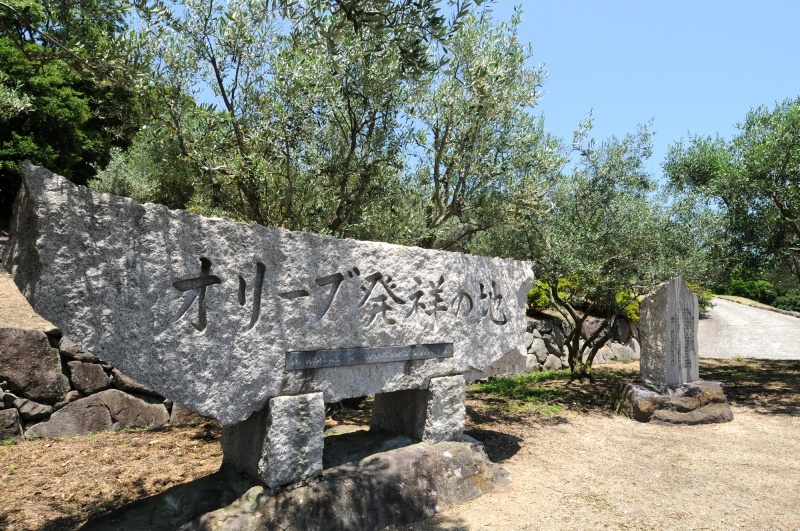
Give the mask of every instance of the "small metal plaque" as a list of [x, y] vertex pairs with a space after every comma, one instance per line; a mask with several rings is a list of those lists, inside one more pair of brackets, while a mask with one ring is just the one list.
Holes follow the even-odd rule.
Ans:
[[453, 343], [448, 343], [400, 346], [372, 347], [302, 351], [287, 351], [285, 370], [297, 370], [360, 365], [391, 362], [453, 357]]

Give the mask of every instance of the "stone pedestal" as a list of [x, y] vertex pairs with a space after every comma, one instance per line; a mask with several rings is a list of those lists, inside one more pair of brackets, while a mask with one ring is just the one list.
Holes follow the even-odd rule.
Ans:
[[377, 394], [375, 398], [370, 426], [373, 430], [409, 436], [432, 444], [443, 441], [460, 440], [465, 426], [465, 380], [463, 375], [431, 378], [428, 390], [409, 390]]
[[223, 466], [229, 466], [242, 471], [263, 482], [269, 487], [276, 487], [320, 475], [323, 469], [323, 436], [325, 416], [325, 409], [322, 392], [295, 396], [281, 396], [270, 399], [267, 409], [252, 414], [246, 421], [223, 428], [222, 445], [224, 455]]
[[701, 380], [658, 391], [640, 384], [627, 382], [618, 384], [612, 399], [612, 406], [614, 410], [641, 422], [651, 422], [661, 424], [679, 424], [690, 425], [729, 422], [734, 418], [720, 383]]

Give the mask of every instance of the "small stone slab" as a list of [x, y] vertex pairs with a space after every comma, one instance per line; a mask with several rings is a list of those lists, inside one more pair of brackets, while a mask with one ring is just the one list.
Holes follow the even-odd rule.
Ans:
[[[321, 392], [328, 403], [352, 397], [426, 387], [430, 378], [459, 374], [474, 378], [525, 365], [525, 301], [534, 277], [529, 263], [525, 262], [330, 237], [201, 216], [91, 191], [26, 161], [11, 223], [11, 238], [2, 262], [36, 312], [81, 342], [86, 351], [163, 396], [228, 425], [243, 421], [266, 406], [271, 397]], [[286, 352], [393, 347], [439, 343], [453, 344], [453, 356], [286, 371]]]

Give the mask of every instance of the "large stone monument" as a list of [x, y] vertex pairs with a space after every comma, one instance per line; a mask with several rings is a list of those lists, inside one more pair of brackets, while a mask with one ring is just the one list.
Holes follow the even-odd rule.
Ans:
[[639, 421], [671, 424], [700, 424], [732, 421], [732, 414], [720, 383], [700, 381], [699, 374], [697, 334], [699, 318], [698, 297], [690, 291], [683, 278], [679, 277], [657, 287], [640, 302], [639, 340], [641, 345], [641, 356], [640, 361], [641, 383], [620, 383], [614, 395], [614, 409]]
[[641, 351], [641, 374], [642, 382], [654, 388], [662, 388], [673, 387], [699, 379], [697, 334], [699, 315], [697, 296], [689, 290], [682, 278], [678, 278], [662, 284], [644, 298], [640, 303], [640, 316], [639, 327]]
[[26, 162], [3, 263], [36, 312], [82, 343], [94, 355], [162, 395], [223, 423], [224, 461], [273, 487], [318, 475], [322, 469], [324, 403], [376, 393], [372, 428], [406, 435], [429, 442], [459, 439], [464, 425], [464, 384], [479, 377], [525, 368], [525, 300], [533, 278], [530, 266], [523, 262], [328, 237], [205, 217], [105, 194], [97, 194]]

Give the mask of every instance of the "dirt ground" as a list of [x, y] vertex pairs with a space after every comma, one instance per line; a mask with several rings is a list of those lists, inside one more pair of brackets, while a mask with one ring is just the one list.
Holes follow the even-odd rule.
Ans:
[[[491, 494], [443, 512], [436, 518], [397, 530], [668, 529], [745, 529], [800, 530], [800, 361], [732, 360], [701, 360], [701, 378], [722, 381], [734, 411], [733, 423], [677, 428], [643, 424], [610, 413], [610, 392], [615, 381], [636, 379], [639, 365], [618, 363], [599, 367], [596, 384], [550, 380], [527, 385], [522, 398], [510, 398], [472, 390], [468, 396], [467, 433], [484, 442], [489, 457], [512, 473], [509, 491]], [[220, 427], [212, 421], [193, 425], [106, 433], [71, 438], [4, 441], [0, 447], [0, 529], [76, 529], [89, 518], [216, 471], [221, 464]], [[14, 288], [5, 271], [0, 270], [0, 326], [44, 327]], [[370, 414], [368, 402], [359, 411], [341, 410], [327, 424], [364, 423]]]

